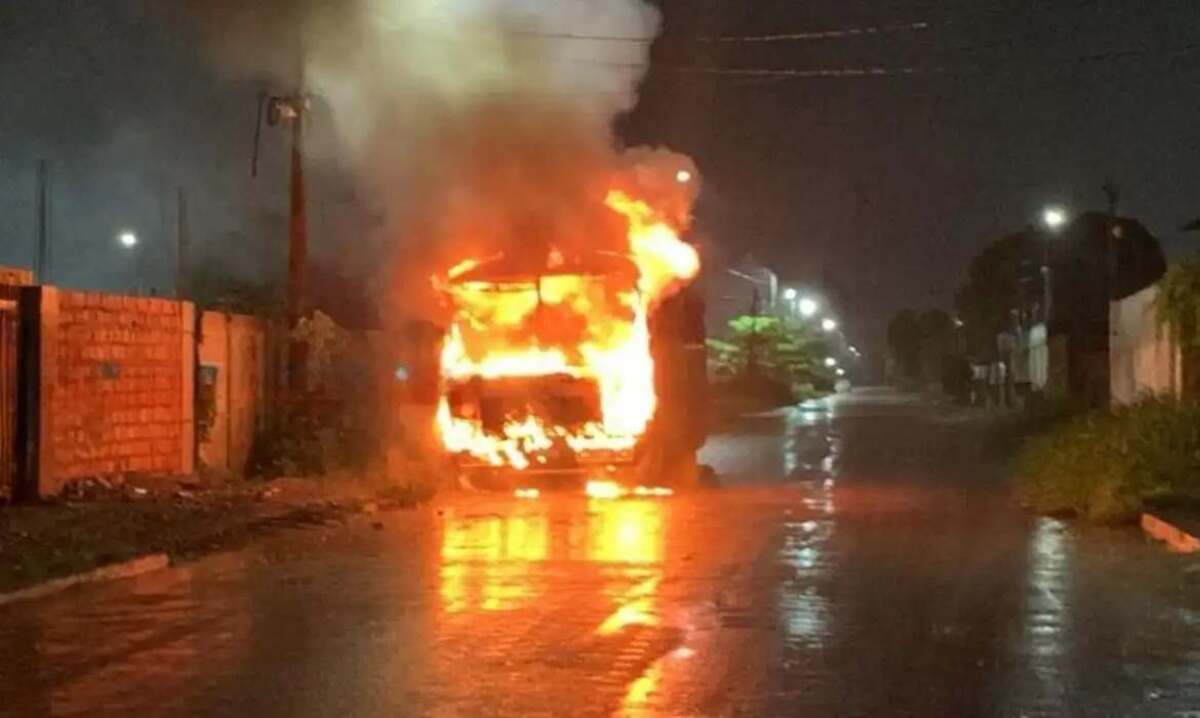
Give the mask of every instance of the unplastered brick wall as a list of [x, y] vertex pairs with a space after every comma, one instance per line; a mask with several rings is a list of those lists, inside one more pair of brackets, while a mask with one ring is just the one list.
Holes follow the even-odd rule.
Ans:
[[45, 287], [41, 304], [41, 423], [39, 493], [57, 494], [66, 483], [82, 478], [135, 474], [154, 475], [188, 474], [193, 470], [193, 418], [194, 308], [190, 303], [161, 299], [70, 291]]

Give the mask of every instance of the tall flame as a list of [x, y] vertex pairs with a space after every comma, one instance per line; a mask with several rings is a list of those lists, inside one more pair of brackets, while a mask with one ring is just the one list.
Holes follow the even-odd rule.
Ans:
[[667, 295], [700, 271], [698, 253], [647, 203], [615, 190], [608, 193], [604, 203], [627, 220], [627, 255], [636, 269], [636, 277], [621, 285], [583, 273], [569, 273], [559, 269], [564, 259], [552, 251], [545, 274], [533, 280], [479, 281], [466, 276], [481, 264], [471, 258], [457, 264], [443, 284], [456, 310], [440, 356], [443, 385], [514, 378], [563, 376], [594, 383], [599, 393], [599, 417], [568, 426], [528, 408], [503, 417], [503, 429], [488, 431], [479, 415], [457, 415], [444, 392], [436, 416], [444, 446], [451, 452], [465, 454], [487, 464], [522, 470], [545, 460], [544, 453], [560, 442], [577, 455], [631, 451], [652, 420], [657, 405], [648, 316]]

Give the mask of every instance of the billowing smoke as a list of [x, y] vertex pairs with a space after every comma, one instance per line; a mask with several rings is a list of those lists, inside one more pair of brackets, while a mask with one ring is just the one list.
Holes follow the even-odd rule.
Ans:
[[328, 108], [332, 131], [310, 147], [316, 161], [330, 161], [351, 172], [384, 211], [383, 231], [394, 251], [392, 286], [428, 286], [424, 279], [464, 258], [527, 252], [543, 258], [548, 248], [621, 248], [623, 221], [602, 205], [607, 190], [615, 186], [630, 187], [681, 223], [686, 219], [697, 184], [674, 181], [678, 170], [696, 171], [687, 158], [647, 149], [619, 152], [611, 130], [615, 116], [632, 108], [660, 17], [644, 0], [261, 0], [197, 0], [197, 11], [209, 22], [218, 59], [234, 72], [263, 75], [287, 88], [302, 80], [321, 108]]

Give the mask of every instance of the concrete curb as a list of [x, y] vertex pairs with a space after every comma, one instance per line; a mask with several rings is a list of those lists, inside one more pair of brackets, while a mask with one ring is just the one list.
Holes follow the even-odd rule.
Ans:
[[1142, 513], [1140, 523], [1143, 530], [1150, 537], [1166, 542], [1169, 551], [1177, 553], [1192, 553], [1200, 551], [1200, 539], [1188, 533], [1182, 529], [1150, 513]]
[[20, 601], [40, 598], [80, 585], [132, 577], [163, 569], [169, 566], [170, 561], [166, 553], [155, 553], [122, 562], [108, 565], [84, 572], [51, 580], [37, 585], [0, 595], [0, 606]]

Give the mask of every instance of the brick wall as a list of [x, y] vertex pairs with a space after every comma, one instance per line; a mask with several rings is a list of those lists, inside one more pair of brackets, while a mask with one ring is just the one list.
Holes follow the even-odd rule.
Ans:
[[73, 479], [129, 474], [189, 474], [194, 469], [193, 399], [193, 305], [185, 302], [41, 288], [41, 400], [38, 493], [52, 496]]
[[33, 271], [26, 269], [0, 265], [0, 284], [15, 286], [27, 286], [33, 284]]

